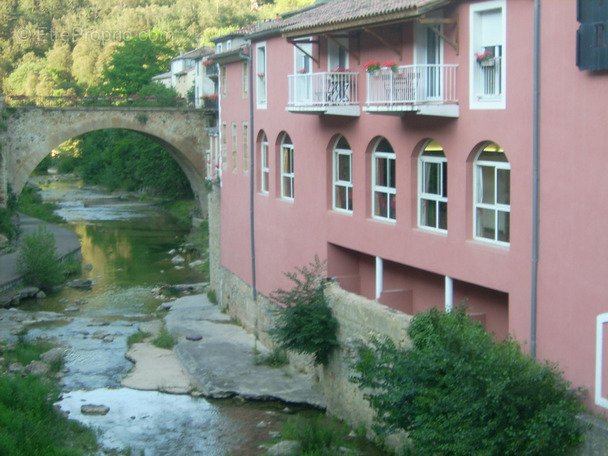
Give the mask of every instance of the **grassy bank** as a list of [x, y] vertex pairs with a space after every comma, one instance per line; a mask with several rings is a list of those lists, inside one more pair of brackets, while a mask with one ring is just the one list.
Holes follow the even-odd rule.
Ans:
[[56, 374], [61, 366], [61, 358], [49, 363], [49, 374], [42, 376], [29, 375], [23, 376], [18, 372], [13, 374], [9, 372], [9, 365], [13, 371], [17, 365], [26, 366], [33, 361], [40, 361], [40, 355], [53, 347], [47, 343], [34, 344], [21, 340], [14, 347], [4, 343], [0, 345], [3, 357], [0, 379], [0, 454], [15, 456], [81, 456], [93, 454], [98, 448], [94, 431], [64, 417], [53, 405], [59, 399], [60, 391]]

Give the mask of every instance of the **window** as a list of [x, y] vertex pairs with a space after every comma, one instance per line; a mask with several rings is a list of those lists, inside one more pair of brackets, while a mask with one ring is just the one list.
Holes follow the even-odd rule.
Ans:
[[220, 82], [222, 90], [222, 95], [226, 97], [227, 91], [227, 69], [225, 65], [222, 65], [220, 69]]
[[248, 62], [242, 62], [242, 94], [244, 98], [246, 98], [248, 94], [249, 87], [248, 72]]
[[489, 143], [479, 152], [474, 164], [474, 190], [475, 238], [493, 241], [499, 243], [509, 243], [510, 233], [510, 165], [504, 152], [496, 143]]
[[447, 230], [447, 160], [440, 144], [435, 141], [430, 141], [421, 153], [419, 157], [418, 169], [419, 173], [418, 179], [419, 221], [419, 226], [443, 231]]
[[246, 173], [248, 172], [249, 163], [248, 162], [248, 145], [249, 141], [248, 134], [248, 125], [247, 121], [242, 123], [243, 138], [242, 145], [243, 143], [242, 154], [242, 162], [243, 172]]
[[349, 144], [344, 137], [340, 137], [336, 142], [333, 154], [333, 208], [336, 210], [352, 212], [353, 208], [352, 197], [352, 151]]
[[297, 104], [309, 104], [313, 102], [312, 97], [313, 91], [312, 86], [313, 82], [313, 78], [311, 74], [312, 70], [312, 61], [311, 57], [313, 49], [311, 39], [310, 38], [298, 42], [294, 49], [294, 97], [293, 101]]
[[227, 50], [231, 50], [232, 48], [232, 41], [230, 40], [229, 39], [226, 43]]
[[372, 213], [375, 218], [390, 220], [396, 220], [396, 185], [395, 154], [391, 145], [386, 139], [381, 139], [376, 146], [372, 158], [372, 190], [373, 194], [372, 201]]
[[222, 53], [223, 49], [223, 43], [217, 43], [216, 48], [216, 53]]
[[495, 0], [476, 4], [470, 6], [470, 20], [471, 24], [470, 47], [472, 51], [471, 62], [472, 67], [470, 73], [471, 98], [470, 103], [472, 109], [502, 109], [506, 107], [505, 96], [506, 55], [505, 51], [506, 13], [506, 0]]
[[257, 107], [260, 108], [265, 109], [267, 105], [267, 82], [266, 69], [267, 65], [266, 56], [266, 47], [265, 42], [256, 46], [256, 77], [257, 99]]
[[226, 164], [227, 158], [227, 126], [226, 121], [222, 122], [222, 129], [221, 133], [222, 139], [222, 152], [221, 150], [222, 158], [222, 169], [225, 169], [224, 165]]
[[348, 37], [333, 38], [329, 37], [328, 40], [328, 71], [334, 71], [338, 70], [343, 71], [347, 70], [349, 65], [348, 56], [349, 42]]
[[262, 193], [268, 194], [269, 190], [269, 170], [268, 153], [269, 147], [266, 135], [264, 134], [262, 138], [261, 145], [261, 158], [260, 162], [261, 176], [261, 189]]
[[232, 159], [232, 170], [233, 172], [237, 172], [237, 126], [236, 122], [232, 122], [232, 141], [231, 145]]
[[[443, 96], [443, 74], [442, 70], [443, 58], [443, 42], [440, 37], [443, 33], [443, 29], [441, 25], [423, 25], [419, 23], [414, 23], [415, 37], [415, 46], [414, 48], [415, 68], [418, 87], [418, 92], [417, 96], [424, 100], [440, 100]], [[437, 14], [431, 14], [429, 18], [441, 20], [441, 16]]]
[[289, 136], [285, 134], [281, 147], [281, 155], [280, 159], [281, 165], [281, 197], [288, 199], [294, 199], [294, 148]]

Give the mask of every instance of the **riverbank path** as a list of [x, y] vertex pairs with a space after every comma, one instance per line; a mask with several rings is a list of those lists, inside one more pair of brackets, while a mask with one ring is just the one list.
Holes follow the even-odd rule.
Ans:
[[[41, 220], [23, 214], [19, 214], [19, 225], [21, 232], [19, 239], [23, 240], [24, 236], [36, 232], [39, 226], [43, 226], [54, 235], [58, 254], [63, 258], [79, 250], [80, 244], [78, 237], [73, 231], [63, 227], [45, 222]], [[0, 294], [19, 284], [22, 277], [17, 270], [18, 247], [14, 252], [2, 255], [0, 255]]]

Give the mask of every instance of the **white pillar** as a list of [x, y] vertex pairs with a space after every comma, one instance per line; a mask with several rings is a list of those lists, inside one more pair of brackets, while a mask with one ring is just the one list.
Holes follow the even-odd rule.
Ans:
[[445, 276], [445, 310], [448, 314], [453, 308], [453, 280], [450, 276]]
[[383, 261], [380, 257], [376, 257], [376, 299], [379, 299], [383, 290]]

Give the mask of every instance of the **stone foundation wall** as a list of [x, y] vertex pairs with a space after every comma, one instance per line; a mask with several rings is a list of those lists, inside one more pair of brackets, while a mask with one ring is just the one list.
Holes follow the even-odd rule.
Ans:
[[[371, 437], [371, 426], [374, 414], [360, 390], [349, 379], [354, 373], [350, 367], [352, 357], [356, 352], [358, 344], [368, 342], [373, 335], [386, 335], [401, 343], [407, 343], [406, 330], [411, 317], [388, 308], [375, 302], [341, 289], [337, 283], [331, 283], [327, 289], [327, 295], [330, 306], [339, 323], [338, 338], [341, 347], [334, 352], [328, 365], [324, 367], [314, 366], [310, 357], [299, 355], [290, 355], [291, 368], [308, 374], [324, 392], [328, 406], [326, 411], [355, 427], [365, 425]], [[258, 294], [254, 302], [251, 287], [238, 277], [221, 265], [219, 247], [221, 232], [219, 222], [220, 189], [216, 188], [209, 196], [210, 256], [210, 286], [216, 293], [219, 305], [233, 317], [239, 320], [246, 330], [255, 334], [263, 345], [271, 347], [272, 343], [267, 331], [272, 327], [275, 305], [265, 296]]]

